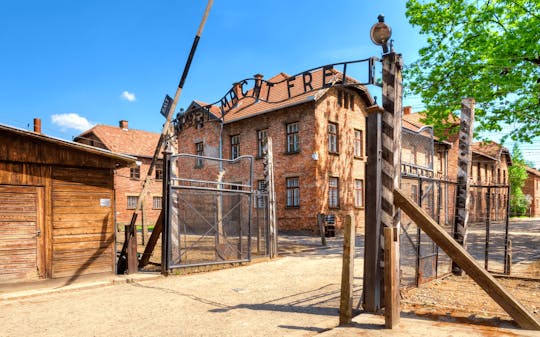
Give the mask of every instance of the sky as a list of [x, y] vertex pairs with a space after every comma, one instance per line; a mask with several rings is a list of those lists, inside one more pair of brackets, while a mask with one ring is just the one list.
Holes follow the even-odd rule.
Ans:
[[[206, 0], [173, 0], [151, 1], [144, 0], [84, 1], [54, 0], [5, 0], [0, 2], [0, 123], [26, 129], [32, 129], [33, 118], [41, 118], [43, 134], [69, 140], [96, 124], [118, 125], [119, 120], [128, 120], [130, 128], [160, 132], [165, 121], [159, 112], [165, 95], [174, 95], [206, 5]], [[219, 100], [230, 88], [233, 83], [260, 73], [267, 79], [281, 72], [291, 75], [327, 64], [381, 56], [381, 48], [370, 41], [369, 31], [380, 13], [384, 13], [387, 23], [392, 27], [395, 52], [402, 53], [405, 64], [413, 62], [424, 40], [406, 19], [404, 0], [333, 0], [275, 0], [269, 1], [215, 0], [202, 35], [177, 108], [186, 108], [193, 99], [210, 103]], [[524, 156], [540, 168], [540, 155], [535, 146], [525, 145]], [[415, 112], [423, 109], [420, 97], [404, 97], [404, 105], [412, 105]], [[371, 95], [381, 97], [378, 88], [370, 86]]]

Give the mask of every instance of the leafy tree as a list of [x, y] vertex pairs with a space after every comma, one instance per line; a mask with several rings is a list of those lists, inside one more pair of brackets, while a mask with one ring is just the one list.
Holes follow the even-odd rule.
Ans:
[[529, 206], [529, 202], [526, 198], [522, 191], [522, 188], [527, 178], [527, 172], [525, 167], [526, 165], [522, 153], [517, 144], [514, 144], [512, 151], [512, 166], [510, 166], [508, 171], [509, 175], [510, 189], [511, 190], [510, 207], [511, 214], [520, 216], [525, 214]]
[[476, 100], [476, 119], [475, 126], [477, 130], [502, 131], [505, 124], [512, 127], [508, 130], [510, 138], [521, 141], [531, 142], [534, 137], [540, 136], [540, 0], [408, 0], [406, 14], [410, 23], [420, 29], [420, 34], [426, 36], [428, 45], [419, 50], [420, 57], [405, 70], [406, 89], [411, 93], [420, 94], [428, 112], [427, 122], [435, 126], [437, 133], [444, 129], [450, 113], [459, 110], [461, 98], [472, 97]]

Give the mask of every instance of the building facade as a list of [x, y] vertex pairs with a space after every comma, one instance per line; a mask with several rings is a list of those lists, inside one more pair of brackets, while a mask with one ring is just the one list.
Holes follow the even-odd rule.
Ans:
[[[223, 125], [218, 121], [219, 111], [215, 106], [209, 110], [215, 117], [203, 125], [184, 129], [178, 135], [178, 149], [180, 153], [190, 153], [219, 158], [221, 137], [223, 159], [233, 159], [244, 154], [254, 156], [254, 188], [260, 189], [264, 180], [263, 165], [263, 145], [267, 138], [273, 139], [274, 185], [276, 197], [278, 230], [297, 230], [318, 231], [317, 214], [335, 214], [339, 229], [346, 214], [354, 214], [358, 228], [364, 225], [365, 156], [366, 108], [375, 103], [365, 88], [359, 85], [347, 86], [335, 86], [292, 96], [289, 91], [295, 89], [288, 80], [289, 75], [282, 73], [268, 80], [272, 85], [272, 94], [283, 99], [274, 99], [280, 103], [269, 103], [261, 101], [242, 102], [225, 116]], [[186, 111], [206, 104], [194, 101]], [[310, 75], [315, 79], [322, 75], [315, 72]]]
[[[149, 169], [155, 149], [159, 140], [160, 135], [156, 133], [133, 129], [129, 129], [128, 121], [121, 120], [118, 127], [103, 125], [97, 125], [73, 139], [77, 142], [132, 156], [137, 158], [137, 166], [129, 168], [117, 168], [114, 173], [114, 184], [116, 204], [116, 222], [120, 225], [128, 224], [137, 205], [142, 186]], [[162, 195], [162, 162], [158, 161], [152, 176], [154, 180], [144, 199], [137, 224], [154, 225], [161, 211]]]
[[33, 132], [0, 125], [0, 283], [32, 281], [49, 278], [69, 277], [71, 281], [84, 274], [101, 273], [113, 273], [115, 269], [115, 236], [113, 174], [114, 169], [135, 165], [135, 158], [88, 146], [42, 135], [39, 128]]
[[526, 167], [528, 177], [522, 189], [523, 193], [527, 196], [529, 196], [530, 203], [529, 214], [530, 217], [540, 217], [540, 171], [530, 167]]

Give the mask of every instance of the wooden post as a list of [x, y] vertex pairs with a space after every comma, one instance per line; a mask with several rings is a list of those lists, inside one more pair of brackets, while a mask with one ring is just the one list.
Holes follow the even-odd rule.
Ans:
[[395, 268], [390, 268], [396, 264], [396, 257], [395, 250], [399, 248], [394, 237], [394, 228], [385, 227], [384, 230], [384, 277], [385, 311], [385, 328], [392, 329], [399, 323], [400, 317], [399, 299], [395, 298], [395, 296], [399, 296], [399, 286]]
[[268, 211], [270, 242], [270, 257], [272, 258], [278, 255], [277, 237], [276, 212], [276, 201], [274, 185], [273, 155], [272, 137], [267, 137], [266, 162], [266, 179], [269, 202], [268, 203]]
[[394, 192], [395, 202], [442, 250], [458, 265], [497, 303], [524, 329], [540, 330], [540, 324], [534, 316], [520, 303], [509, 293], [505, 290], [491, 274], [480, 266], [473, 257], [440, 226], [423, 210], [416, 205], [413, 201], [400, 190], [396, 189]]
[[[460, 130], [459, 135], [458, 167], [456, 193], [454, 231], [454, 239], [466, 249], [466, 242], [468, 221], [469, 211], [468, 213], [469, 199], [469, 175], [471, 163], [471, 149], [470, 144], [473, 134], [474, 111], [475, 101], [471, 98], [462, 99]], [[453, 260], [452, 265], [452, 272], [457, 275], [462, 275], [462, 270]]]
[[346, 215], [345, 220], [343, 250], [342, 267], [341, 290], [339, 317], [339, 325], [350, 324], [352, 321], [353, 294], [354, 272], [355, 234], [355, 223], [353, 215]]
[[486, 232], [485, 235], [485, 260], [484, 258], [485, 269], [488, 270], [489, 256], [489, 245], [490, 235], [491, 213], [491, 187], [487, 187], [486, 202], [486, 206], [487, 210], [486, 214], [485, 227]]
[[163, 209], [162, 209], [152, 231], [151, 235], [148, 241], [139, 263], [138, 267], [141, 268], [145, 267], [148, 263], [162, 231], [163, 213]]
[[[381, 185], [381, 228], [392, 228], [394, 231], [394, 241], [399, 247], [400, 215], [399, 209], [394, 203], [394, 190], [399, 189], [401, 180], [401, 144], [402, 122], [402, 78], [401, 74], [402, 66], [402, 60], [401, 55], [392, 52], [383, 56], [383, 84], [382, 88], [383, 102], [383, 110], [381, 128], [382, 162]], [[390, 265], [385, 264], [384, 269], [389, 268], [394, 269], [396, 285], [399, 285], [399, 248], [392, 251], [394, 255], [390, 261], [394, 263]], [[392, 310], [399, 310], [399, 286], [387, 288], [395, 292], [389, 298], [393, 299]], [[381, 302], [388, 296], [384, 293]], [[380, 233], [380, 240], [383, 239], [383, 233]], [[384, 262], [384, 257], [380, 262]]]
[[382, 306], [381, 300], [382, 272], [379, 264], [381, 257], [381, 246], [380, 237], [381, 227], [380, 214], [381, 172], [381, 115], [382, 109], [368, 114], [366, 131], [367, 141], [367, 156], [366, 177], [365, 181], [366, 187], [365, 210], [365, 231], [364, 280], [363, 307], [365, 311], [373, 313], [379, 312]]
[[510, 240], [508, 240], [507, 248], [506, 250], [505, 257], [504, 272], [506, 275], [510, 275], [511, 274], [512, 258], [512, 241]]
[[317, 214], [317, 222], [321, 238], [321, 243], [324, 247], [325, 246], [327, 245], [326, 240], [324, 224], [324, 214], [319, 214], [321, 213]]

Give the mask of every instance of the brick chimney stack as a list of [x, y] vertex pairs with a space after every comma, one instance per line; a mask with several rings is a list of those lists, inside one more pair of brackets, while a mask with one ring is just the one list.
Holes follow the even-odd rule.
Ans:
[[119, 123], [119, 127], [124, 130], [128, 130], [128, 121], [126, 120], [120, 120]]
[[403, 107], [403, 115], [408, 115], [412, 113], [412, 106], [407, 106]]
[[34, 127], [34, 132], [40, 134], [41, 134], [41, 119], [39, 118], [35, 118], [33, 119]]

